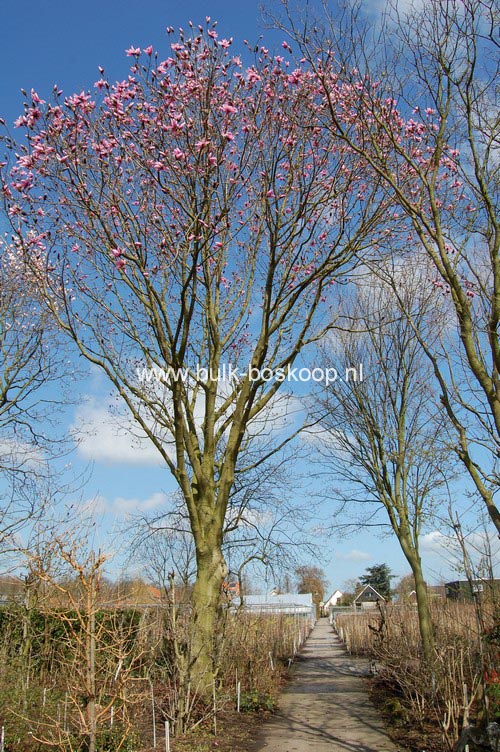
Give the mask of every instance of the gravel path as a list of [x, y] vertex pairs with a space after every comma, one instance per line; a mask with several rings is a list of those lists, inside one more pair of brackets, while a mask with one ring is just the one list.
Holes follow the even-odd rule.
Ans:
[[255, 742], [251, 747], [252, 752], [399, 752], [385, 732], [382, 720], [368, 697], [362, 677], [367, 675], [367, 662], [348, 655], [326, 619], [320, 619], [316, 624], [295, 666], [291, 683], [280, 698], [280, 710], [258, 730]]

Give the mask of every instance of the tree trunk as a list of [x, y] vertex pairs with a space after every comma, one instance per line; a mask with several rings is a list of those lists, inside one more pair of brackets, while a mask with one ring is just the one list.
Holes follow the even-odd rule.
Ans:
[[432, 660], [434, 647], [434, 631], [430, 609], [428, 591], [422, 573], [420, 558], [417, 556], [418, 565], [412, 569], [415, 580], [416, 597], [418, 613], [419, 627], [422, 643], [424, 657], [427, 663]]
[[425, 581], [423, 576], [420, 556], [418, 552], [412, 544], [404, 540], [400, 540], [403, 551], [412, 571], [414, 577], [418, 616], [419, 628], [421, 639], [424, 658], [428, 664], [432, 659], [434, 650], [434, 631], [430, 609], [429, 598]]
[[192, 594], [193, 614], [191, 649], [191, 686], [205, 701], [212, 702], [215, 666], [214, 641], [221, 598], [221, 591], [224, 580], [227, 574], [227, 567], [222, 553], [220, 535], [218, 530], [210, 530], [204, 537], [203, 545], [197, 545], [197, 575]]

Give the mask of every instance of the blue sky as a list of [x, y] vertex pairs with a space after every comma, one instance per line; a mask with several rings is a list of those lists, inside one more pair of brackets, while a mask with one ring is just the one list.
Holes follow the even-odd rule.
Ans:
[[[213, 0], [209, 3], [190, 0], [179, 2], [152, 0], [146, 4], [130, 1], [87, 0], [84, 4], [63, 0], [24, 0], [20, 2], [5, 0], [2, 4], [0, 40], [3, 59], [0, 83], [0, 114], [10, 125], [22, 110], [21, 88], [34, 89], [42, 96], [49, 94], [55, 83], [67, 94], [84, 89], [92, 89], [100, 64], [112, 80], [123, 77], [131, 63], [123, 51], [132, 45], [143, 47], [152, 44], [155, 48], [168, 50], [165, 26], [187, 27], [188, 21], [201, 22], [208, 15], [219, 21], [219, 31], [222, 35], [235, 38], [235, 51], [244, 38], [254, 43], [262, 32], [268, 46], [281, 41], [281, 35], [263, 30], [259, 22], [259, 0], [249, 0], [241, 3]], [[136, 509], [159, 509], [174, 486], [166, 470], [159, 466], [154, 451], [145, 446], [141, 449], [131, 446], [129, 438], [118, 432], [108, 410], [110, 398], [109, 388], [103, 376], [93, 370], [80, 385], [74, 404], [67, 413], [67, 430], [84, 424], [87, 431], [71, 459], [77, 474], [91, 462], [92, 474], [81, 494], [84, 501], [95, 500], [99, 515], [99, 536], [104, 546], [110, 530], [123, 523], [127, 513]], [[379, 538], [369, 530], [357, 532], [351, 539], [339, 540], [333, 533], [324, 540], [323, 547], [330, 557], [324, 567], [333, 589], [341, 587], [346, 580], [359, 576], [369, 565], [387, 562], [397, 576], [407, 573], [408, 567], [394, 540], [388, 537]], [[430, 530], [424, 541], [424, 555], [429, 581], [437, 581], [450, 574], [451, 568], [437, 553], [443, 549], [438, 532]], [[323, 506], [323, 516], [327, 518], [331, 503]]]
[[97, 65], [103, 66], [110, 77], [119, 76], [129, 69], [130, 61], [123, 53], [131, 44], [142, 47], [152, 44], [156, 47], [168, 49], [165, 30], [168, 25], [186, 27], [189, 19], [196, 23], [203, 21], [207, 14], [219, 21], [219, 28], [225, 35], [256, 40], [259, 34], [259, 2], [255, 0], [238, 3], [218, 0], [208, 3], [191, 0], [176, 3], [172, 0], [150, 0], [145, 4], [128, 0], [89, 0], [83, 4], [64, 0], [22, 1], [4, 0], [1, 5], [1, 25], [0, 38], [2, 53], [2, 75], [0, 79], [0, 97], [2, 116], [12, 120], [22, 108], [22, 99], [19, 91], [21, 87], [48, 93], [56, 83], [67, 92], [90, 88], [97, 77]]

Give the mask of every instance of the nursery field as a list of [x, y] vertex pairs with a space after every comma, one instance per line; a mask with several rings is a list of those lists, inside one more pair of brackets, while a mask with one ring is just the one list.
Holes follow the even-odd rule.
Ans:
[[500, 678], [497, 672], [500, 654], [500, 628], [493, 604], [485, 604], [479, 609], [474, 604], [439, 601], [433, 604], [432, 615], [435, 631], [435, 644], [430, 664], [425, 661], [420, 648], [418, 621], [415, 607], [390, 604], [383, 608], [370, 611], [338, 614], [335, 623], [338, 632], [351, 654], [370, 656], [376, 691], [372, 694], [394, 724], [400, 727], [402, 740], [427, 744], [426, 749], [453, 750], [463, 728], [473, 722], [485, 723], [500, 721]]
[[220, 740], [220, 749], [237, 749], [255, 722], [255, 714], [272, 711], [294, 655], [306, 638], [311, 622], [298, 615], [265, 616], [225, 611], [221, 618], [218, 631], [218, 670], [211, 704], [202, 701], [196, 687], [186, 680], [190, 648], [188, 613], [175, 613], [169, 608], [98, 610], [59, 610], [13, 606], [0, 609], [0, 719], [4, 732], [4, 750], [30, 752], [52, 749], [68, 752], [89, 750], [89, 725], [94, 724], [97, 750], [101, 752], [129, 751], [165, 748], [165, 734], [169, 736], [172, 750], [203, 749], [206, 741]]

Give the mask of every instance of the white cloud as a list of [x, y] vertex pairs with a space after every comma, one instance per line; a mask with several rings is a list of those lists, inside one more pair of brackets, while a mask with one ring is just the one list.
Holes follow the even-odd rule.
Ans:
[[[429, 556], [434, 556], [446, 562], [459, 572], [463, 570], [463, 553], [458, 541], [453, 535], [448, 536], [440, 531], [435, 530], [420, 536], [420, 549], [422, 554]], [[479, 571], [489, 562], [496, 570], [500, 565], [500, 543], [494, 535], [490, 536], [486, 531], [478, 531], [465, 534], [465, 544], [468, 556], [473, 567]]]
[[[128, 414], [111, 408], [100, 399], [88, 396], [78, 410], [70, 430], [78, 442], [78, 453], [86, 460], [110, 465], [163, 466], [164, 462], [157, 449]], [[300, 399], [284, 391], [279, 393], [267, 404], [265, 408], [250, 421], [247, 427], [247, 436], [254, 438], [263, 437], [268, 441], [270, 437], [277, 438], [282, 434], [294, 430], [298, 421], [304, 419], [304, 409]], [[172, 413], [169, 393], [161, 383], [148, 385], [158, 404], [163, 403], [166, 413]], [[193, 416], [195, 424], [200, 432], [205, 418], [204, 394], [199, 392], [193, 410]], [[233, 387], [228, 381], [220, 380], [219, 387], [218, 405], [222, 405], [233, 392]], [[234, 409], [236, 400], [233, 396], [219, 422], [225, 421]], [[169, 447], [164, 438], [163, 445], [173, 458], [173, 444]], [[148, 422], [152, 425], [151, 417]]]
[[145, 499], [135, 498], [115, 497], [111, 503], [111, 509], [117, 514], [126, 515], [132, 512], [142, 512], [151, 511], [167, 505], [168, 499], [164, 493], [160, 492], [155, 492]]
[[37, 469], [41, 465], [46, 463], [46, 458], [41, 448], [33, 444], [19, 441], [14, 438], [3, 438], [0, 442], [0, 456], [2, 466], [6, 468], [15, 468], [29, 470]]
[[373, 557], [369, 553], [361, 550], [356, 549], [352, 549], [347, 552], [337, 552], [335, 555], [336, 559], [342, 561], [359, 562], [370, 561]]
[[149, 439], [135, 426], [130, 418], [115, 415], [109, 408], [90, 399], [78, 410], [73, 424], [70, 429], [78, 440], [78, 452], [85, 460], [112, 465], [124, 464], [136, 466], [163, 466], [164, 462], [158, 451]]
[[168, 496], [161, 492], [154, 492], [149, 497], [142, 499], [138, 497], [126, 497], [120, 496], [108, 499], [100, 494], [84, 503], [85, 508], [92, 516], [110, 513], [118, 517], [126, 517], [131, 514], [139, 512], [145, 512], [155, 510], [168, 505]]
[[441, 555], [450, 548], [451, 542], [450, 538], [439, 531], [435, 530], [420, 537], [420, 549], [422, 553], [435, 554]]
[[[273, 517], [270, 511], [250, 509], [244, 510], [238, 523], [240, 527], [259, 528], [261, 529], [273, 522]], [[239, 509], [236, 509], [232, 518], [230, 515], [226, 523], [229, 526], [236, 522], [239, 511]]]
[[387, 0], [365, 0], [363, 6], [363, 10], [366, 15], [379, 15], [391, 8], [396, 8], [399, 14], [412, 16], [421, 12], [425, 7], [428, 0], [391, 0], [391, 3]]

